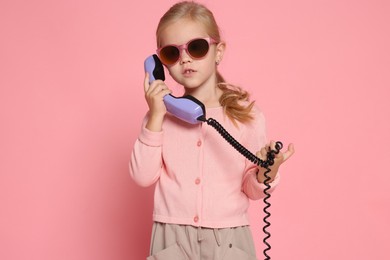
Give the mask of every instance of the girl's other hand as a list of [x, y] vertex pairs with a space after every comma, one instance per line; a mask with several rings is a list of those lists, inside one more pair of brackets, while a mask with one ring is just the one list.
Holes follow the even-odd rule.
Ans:
[[[283, 152], [281, 151], [277, 154], [275, 154], [274, 163], [273, 165], [268, 167], [272, 170], [267, 174], [267, 175], [271, 178], [269, 182], [271, 182], [274, 180], [280, 166], [282, 164], [287, 160], [293, 155], [295, 151], [294, 146], [293, 144], [289, 144], [287, 151]], [[272, 141], [264, 147], [259, 151], [256, 154], [256, 156], [263, 160], [266, 160], [268, 151], [273, 150], [275, 150], [276, 141]], [[257, 176], [258, 180], [260, 183], [264, 183], [265, 179], [264, 172], [265, 174], [266, 169], [262, 167], [258, 167], [259, 171]]]

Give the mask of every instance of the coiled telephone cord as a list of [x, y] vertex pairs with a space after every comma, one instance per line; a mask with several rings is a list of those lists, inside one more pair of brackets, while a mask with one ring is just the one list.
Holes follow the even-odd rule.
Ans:
[[278, 141], [275, 145], [275, 150], [270, 149], [267, 153], [267, 159], [263, 160], [259, 158], [243, 146], [233, 137], [229, 134], [219, 122], [212, 118], [207, 119], [201, 118], [200, 120], [206, 123], [216, 129], [223, 138], [229, 143], [239, 152], [249, 160], [258, 166], [260, 166], [266, 169], [264, 174], [265, 178], [264, 184], [266, 187], [263, 191], [265, 195], [263, 201], [266, 206], [264, 206], [263, 211], [266, 214], [262, 221], [266, 224], [263, 227], [263, 231], [266, 235], [263, 240], [263, 243], [267, 246], [263, 251], [264, 256], [266, 257], [265, 260], [271, 259], [267, 252], [271, 249], [271, 245], [267, 241], [271, 236], [270, 232], [266, 229], [271, 225], [268, 219], [271, 215], [271, 214], [268, 210], [272, 204], [268, 201], [271, 196], [269, 192], [271, 188], [270, 183], [271, 177], [267, 174], [272, 170], [268, 167], [273, 165], [275, 156], [283, 148], [283, 144]]

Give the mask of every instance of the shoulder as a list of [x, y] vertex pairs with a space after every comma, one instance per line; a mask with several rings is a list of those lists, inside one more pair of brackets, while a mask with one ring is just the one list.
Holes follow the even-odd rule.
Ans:
[[265, 121], [265, 117], [263, 112], [256, 102], [252, 101], [244, 101], [240, 102], [240, 105], [247, 107], [253, 104], [252, 109], [251, 107], [250, 115], [252, 116], [253, 120], [252, 120], [248, 123], [249, 125], [258, 122], [263, 122]]
[[[251, 133], [253, 133], [264, 132], [266, 127], [266, 119], [264, 114], [260, 107], [255, 103], [254, 103], [250, 113], [252, 117], [252, 120], [244, 124], [247, 131]], [[248, 106], [250, 103], [251, 102], [248, 102]]]
[[252, 111], [250, 111], [256, 114], [261, 113], [262, 113], [262, 111], [258, 105], [255, 100], [240, 100], [238, 103], [239, 105], [243, 107], [247, 107], [249, 106], [253, 103]]
[[259, 115], [263, 116], [263, 112], [259, 106], [255, 103], [254, 104], [252, 108], [252, 111], [251, 111], [254, 116], [259, 116]]
[[[242, 130], [242, 140], [245, 144], [249, 150], [253, 150], [254, 151], [260, 147], [263, 147], [266, 142], [266, 122], [264, 114], [260, 107], [255, 103], [252, 107], [251, 112], [252, 120], [242, 124], [241, 128]], [[246, 103], [250, 105], [250, 102]]]

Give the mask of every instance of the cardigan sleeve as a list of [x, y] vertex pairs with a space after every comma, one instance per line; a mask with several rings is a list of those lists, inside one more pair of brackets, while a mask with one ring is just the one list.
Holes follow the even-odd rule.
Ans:
[[[243, 188], [244, 192], [249, 198], [253, 200], [257, 200], [261, 199], [265, 197], [264, 190], [266, 187], [266, 185], [257, 181], [256, 172], [254, 173], [247, 173], [243, 182]], [[271, 193], [275, 188], [279, 182], [280, 178], [280, 174], [277, 174], [275, 178], [270, 184], [270, 190], [267, 192]]]
[[145, 127], [147, 120], [147, 116], [145, 116], [142, 124], [141, 131], [137, 139], [134, 144], [130, 159], [129, 166], [130, 175], [138, 185], [145, 187], [150, 186], [156, 182], [160, 176], [162, 167], [162, 151], [163, 131], [159, 132], [154, 132], [149, 130]]

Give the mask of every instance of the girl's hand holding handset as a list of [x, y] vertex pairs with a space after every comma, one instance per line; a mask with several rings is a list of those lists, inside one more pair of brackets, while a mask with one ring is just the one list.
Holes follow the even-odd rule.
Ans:
[[171, 91], [162, 80], [155, 80], [149, 84], [149, 77], [150, 77], [148, 73], [146, 73], [145, 76], [144, 84], [145, 98], [147, 102], [149, 109], [149, 119], [147, 125], [146, 123], [146, 128], [152, 131], [161, 131], [162, 122], [165, 115], [167, 111], [163, 100], [164, 96], [171, 93]]
[[[272, 182], [275, 178], [279, 168], [282, 163], [283, 163], [293, 155], [295, 151], [294, 146], [293, 144], [289, 144], [287, 151], [284, 152], [280, 151], [279, 153], [275, 154], [274, 163], [273, 165], [269, 166], [269, 168], [271, 171], [267, 174], [270, 178], [269, 182]], [[275, 150], [275, 146], [276, 142], [272, 141], [264, 147], [259, 151], [256, 154], [256, 156], [263, 160], [267, 160], [267, 153], [271, 150]], [[264, 175], [264, 173], [268, 170], [264, 168], [259, 166], [258, 171], [257, 178], [260, 183], [265, 183], [263, 182], [267, 179]]]

